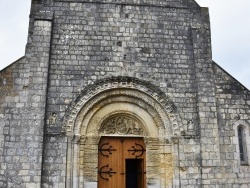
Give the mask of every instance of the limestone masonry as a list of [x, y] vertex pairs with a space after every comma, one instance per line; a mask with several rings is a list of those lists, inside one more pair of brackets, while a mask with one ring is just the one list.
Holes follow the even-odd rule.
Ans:
[[[28, 39], [25, 56], [21, 58], [0, 72], [0, 188], [103, 188], [101, 181], [108, 183], [127, 176], [125, 171], [115, 172], [116, 166], [102, 166], [101, 154], [105, 160], [108, 155], [115, 156], [117, 150], [108, 143], [101, 144], [100, 139], [114, 138], [130, 144], [130, 140], [137, 139], [144, 144], [135, 143], [133, 150], [129, 149], [124, 150], [127, 156], [133, 152], [137, 163], [142, 161], [144, 173], [141, 184], [136, 188], [250, 188], [250, 91], [212, 61], [210, 24], [208, 9], [201, 7], [193, 0], [32, 0]], [[105, 188], [129, 188], [122, 184]], [[120, 168], [129, 168], [125, 165]]]

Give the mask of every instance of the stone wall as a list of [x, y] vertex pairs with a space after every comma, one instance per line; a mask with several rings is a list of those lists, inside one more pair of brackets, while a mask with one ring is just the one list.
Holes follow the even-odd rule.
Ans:
[[45, 112], [47, 89], [48, 67], [50, 47], [51, 23], [50, 21], [42, 20], [36, 20], [33, 26], [32, 41], [26, 51], [26, 56], [5, 69], [1, 73], [1, 100], [1, 130], [3, 130], [3, 138], [1, 135], [3, 150], [3, 154], [1, 157], [1, 187], [40, 187], [41, 183], [42, 156], [43, 150], [43, 135]]
[[22, 155], [22, 151], [25, 147], [25, 143], [21, 142], [21, 134], [22, 130], [21, 125], [21, 119], [25, 117], [25, 113], [22, 109], [27, 101], [27, 88], [29, 77], [29, 66], [26, 61], [24, 57], [22, 57], [11, 65], [0, 72], [0, 160], [1, 164], [0, 181], [0, 187], [7, 187], [7, 182], [13, 182], [9, 185], [19, 184], [20, 180], [18, 177], [19, 170], [24, 169], [24, 164], [21, 163], [23, 156]]
[[[149, 96], [168, 96], [163, 100], [158, 100], [162, 107], [165, 100], [172, 105], [165, 107], [167, 120], [161, 123], [172, 128], [176, 126], [176, 132], [167, 131], [166, 136], [168, 152], [162, 152], [160, 156], [161, 166], [168, 166], [173, 159], [174, 166], [164, 172], [167, 177], [172, 177], [169, 172], [173, 173], [172, 185], [184, 187], [232, 187], [249, 186], [250, 167], [240, 163], [237, 130], [238, 125], [244, 126], [246, 134], [248, 153], [250, 152], [249, 134], [250, 92], [219, 67], [212, 60], [209, 16], [207, 8], [200, 8], [194, 1], [170, 0], [166, 1], [158, 0], [147, 0], [143, 1], [125, 0], [119, 2], [111, 0], [91, 0], [87, 1], [79, 0], [34, 0], [32, 3], [28, 41], [25, 57], [0, 72], [0, 136], [1, 172], [0, 187], [58, 187], [71, 186], [67, 173], [71, 167], [69, 161], [69, 152], [75, 147], [80, 147], [77, 139], [83, 139], [84, 135], [68, 134], [63, 131], [70, 124], [65, 123], [68, 117], [75, 113], [75, 107], [84, 97], [100, 95], [119, 78], [121, 83], [128, 78], [133, 83], [142, 83], [142, 87], [134, 88], [137, 93], [144, 87], [148, 88]], [[164, 183], [160, 183], [157, 187], [164, 187]], [[83, 110], [85, 106], [81, 106], [79, 113]], [[72, 120], [79, 120], [76, 115]], [[161, 109], [156, 104], [154, 108]]]
[[[84, 88], [98, 80], [102, 80], [108, 77], [123, 76], [135, 77], [141, 80], [148, 81], [170, 96], [177, 108], [182, 120], [178, 119], [179, 123], [186, 125], [188, 121], [192, 120], [197, 127], [198, 123], [198, 117], [196, 109], [197, 95], [195, 83], [196, 72], [195, 68], [194, 59], [192, 28], [200, 25], [199, 19], [206, 19], [206, 13], [203, 18], [198, 18], [201, 13], [200, 9], [174, 8], [154, 5], [148, 6], [106, 3], [55, 2], [53, 13], [54, 18], [53, 25], [51, 48], [50, 77], [48, 92], [47, 118], [54, 113], [57, 117], [55, 122], [46, 126], [47, 133], [51, 134], [60, 133], [60, 129], [65, 115], [65, 111], [70, 104]], [[181, 155], [183, 163], [176, 165], [189, 166], [195, 164], [189, 161], [198, 157], [199, 153], [199, 142], [191, 142], [197, 149], [193, 152], [185, 150]], [[44, 182], [44, 185], [58, 185], [60, 173], [54, 176], [56, 180], [49, 178]], [[199, 184], [200, 180], [199, 170], [197, 169], [192, 174], [198, 179], [189, 183], [190, 185]], [[52, 169], [50, 174], [55, 174], [57, 170], [54, 171], [54, 163], [48, 161], [45, 168]], [[208, 27], [209, 23], [207, 21], [200, 26]], [[56, 142], [53, 148], [57, 152]], [[183, 179], [188, 179], [188, 176], [183, 176]], [[47, 157], [54, 158], [51, 154]], [[177, 185], [180, 183], [176, 180]], [[174, 6], [178, 6], [176, 2]], [[183, 140], [183, 144], [187, 143]], [[199, 159], [196, 163], [200, 163]], [[180, 178], [176, 175], [176, 179]]]

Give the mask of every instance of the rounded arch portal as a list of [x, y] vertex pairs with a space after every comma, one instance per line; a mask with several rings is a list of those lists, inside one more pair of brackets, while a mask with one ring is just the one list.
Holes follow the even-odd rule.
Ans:
[[[167, 173], [168, 180], [164, 178], [159, 178], [159, 175], [162, 170], [158, 166], [167, 166], [162, 163], [173, 160], [171, 151], [166, 151], [166, 148], [172, 148], [166, 146], [172, 135], [179, 135], [182, 130], [182, 126], [178, 125], [176, 109], [170, 98], [150, 83], [136, 79], [127, 77], [116, 77], [99, 81], [83, 90], [76, 100], [72, 103], [67, 112], [64, 121], [63, 127], [65, 132], [68, 137], [68, 155], [67, 167], [68, 187], [74, 183], [74, 187], [84, 186], [88, 183], [92, 183], [97, 181], [97, 173], [96, 169], [98, 154], [98, 144], [101, 136], [122, 136], [131, 137], [135, 136], [143, 137], [148, 148], [147, 153], [147, 169], [152, 172], [147, 175], [147, 180], [150, 184], [159, 183], [159, 181], [170, 181], [173, 175], [173, 166], [169, 165]], [[154, 156], [161, 156], [161, 152], [165, 154], [159, 159]]]

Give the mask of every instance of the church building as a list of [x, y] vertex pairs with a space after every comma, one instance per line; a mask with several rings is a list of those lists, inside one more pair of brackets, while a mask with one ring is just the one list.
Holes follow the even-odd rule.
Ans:
[[25, 55], [7, 67], [0, 71], [0, 188], [250, 188], [250, 91], [225, 71], [212, 60], [210, 23], [208, 9], [201, 7], [193, 0], [32, 0], [28, 38]]

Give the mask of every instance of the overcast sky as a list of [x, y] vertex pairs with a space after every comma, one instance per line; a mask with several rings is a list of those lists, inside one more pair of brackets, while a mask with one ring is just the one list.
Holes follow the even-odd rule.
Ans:
[[[250, 90], [250, 0], [197, 0], [198, 4], [204, 7], [209, 7], [212, 33], [212, 42], [213, 60]], [[7, 66], [24, 55], [25, 46], [27, 41], [28, 23], [30, 8], [30, 4], [31, 0], [0, 0], [0, 70]]]

